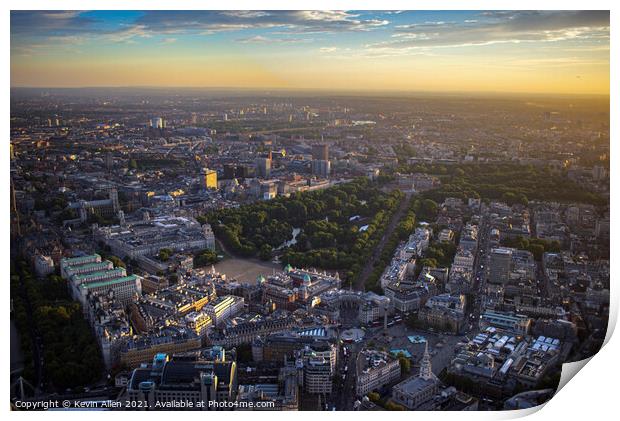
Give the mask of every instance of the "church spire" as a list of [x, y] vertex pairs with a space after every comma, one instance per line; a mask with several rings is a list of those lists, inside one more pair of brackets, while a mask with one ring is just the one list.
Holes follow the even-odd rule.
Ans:
[[431, 359], [428, 350], [428, 340], [425, 345], [425, 351], [421, 361], [420, 367], [419, 376], [425, 380], [429, 380], [433, 378], [432, 367]]

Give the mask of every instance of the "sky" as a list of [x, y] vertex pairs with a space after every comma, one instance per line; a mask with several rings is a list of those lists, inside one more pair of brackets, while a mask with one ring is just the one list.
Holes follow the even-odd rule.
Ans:
[[375, 91], [498, 92], [609, 95], [610, 65], [609, 11], [249, 11], [11, 11], [11, 87], [95, 87], [118, 86], [304, 89]]

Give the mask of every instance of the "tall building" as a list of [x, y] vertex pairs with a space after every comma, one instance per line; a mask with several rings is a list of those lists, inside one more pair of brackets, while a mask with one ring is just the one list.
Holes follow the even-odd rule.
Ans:
[[163, 118], [159, 117], [155, 117], [150, 120], [150, 127], [154, 129], [161, 129], [165, 127], [164, 124]]
[[297, 362], [303, 366], [303, 385], [306, 392], [312, 394], [332, 394], [333, 378], [336, 369], [337, 357], [337, 348], [334, 344], [317, 345], [311, 346], [306, 346], [301, 352], [301, 357]]
[[260, 157], [256, 159], [256, 174], [258, 177], [269, 178], [271, 175], [271, 159], [267, 157]]
[[109, 151], [108, 151], [105, 156], [105, 164], [108, 171], [112, 171], [111, 170], [114, 164], [114, 159], [112, 153]]
[[312, 146], [312, 158], [313, 160], [317, 160], [328, 161], [329, 159], [329, 148], [327, 144], [316, 144]]
[[312, 174], [321, 177], [326, 178], [329, 176], [331, 169], [330, 161], [324, 160], [313, 160], [311, 163]]
[[216, 189], [218, 188], [218, 184], [217, 173], [215, 170], [207, 169], [209, 168], [204, 168], [202, 172], [202, 174], [204, 178], [204, 185], [206, 189]]
[[506, 248], [496, 248], [491, 250], [490, 261], [489, 283], [506, 284], [510, 278], [512, 258], [512, 249]]
[[227, 180], [230, 180], [236, 177], [236, 173], [237, 167], [233, 164], [224, 164], [223, 171], [223, 178]]
[[114, 213], [118, 213], [120, 209], [120, 204], [118, 196], [118, 192], [116, 188], [111, 188], [108, 193], [109, 199], [111, 203], [112, 207]]

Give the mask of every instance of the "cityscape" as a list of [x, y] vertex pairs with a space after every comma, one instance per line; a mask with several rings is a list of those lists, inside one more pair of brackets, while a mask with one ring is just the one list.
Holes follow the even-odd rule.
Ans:
[[607, 332], [610, 303], [610, 180], [609, 11], [587, 11], [360, 11], [11, 11], [10, 172], [10, 395], [12, 411], [91, 409], [117, 411], [199, 410], [256, 411], [502, 411], [532, 408], [548, 402], [557, 391], [563, 364], [587, 359], [600, 351]]

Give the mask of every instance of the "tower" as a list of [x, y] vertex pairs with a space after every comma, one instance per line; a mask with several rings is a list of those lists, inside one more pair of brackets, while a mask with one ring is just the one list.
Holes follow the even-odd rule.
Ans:
[[114, 164], [114, 161], [112, 153], [109, 151], [108, 151], [105, 156], [105, 164], [108, 171], [109, 172], [111, 171]]
[[312, 146], [312, 156], [313, 160], [319, 160], [328, 161], [329, 159], [329, 147], [326, 143], [322, 143], [320, 144], [316, 144]]
[[114, 213], [117, 213], [120, 209], [119, 201], [118, 196], [118, 192], [116, 188], [111, 188], [109, 191], [109, 199], [111, 202], [113, 209]]
[[425, 380], [431, 380], [434, 376], [432, 372], [432, 365], [430, 355], [428, 351], [428, 340], [425, 345], [425, 351], [420, 364], [419, 377]]

